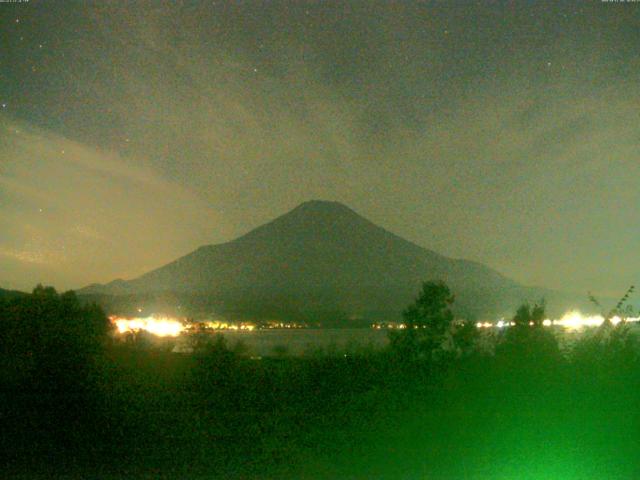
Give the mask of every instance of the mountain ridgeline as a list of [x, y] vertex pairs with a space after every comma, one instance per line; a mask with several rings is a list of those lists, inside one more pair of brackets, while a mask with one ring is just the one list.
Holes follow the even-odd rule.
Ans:
[[0, 300], [8, 300], [26, 295], [26, 293], [14, 290], [8, 290], [0, 288]]
[[214, 313], [230, 317], [258, 320], [282, 319], [336, 325], [353, 325], [378, 321], [397, 321], [404, 306], [411, 302], [424, 280], [444, 280], [456, 295], [455, 307], [459, 315], [476, 318], [490, 318], [511, 312], [520, 301], [536, 299], [549, 292], [521, 286], [488, 267], [472, 261], [448, 258], [410, 242], [374, 224], [338, 202], [310, 201], [230, 242], [204, 246], [168, 264], [129, 281], [117, 280], [105, 285], [90, 285], [77, 293], [96, 299], [110, 311], [127, 313], [139, 304], [169, 310], [179, 305], [183, 311], [195, 316]]

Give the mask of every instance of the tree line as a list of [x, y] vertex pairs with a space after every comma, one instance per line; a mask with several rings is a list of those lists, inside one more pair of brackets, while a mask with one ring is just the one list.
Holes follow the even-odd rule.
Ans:
[[[607, 323], [582, 335], [568, 354], [562, 351], [553, 330], [544, 327], [545, 303], [524, 304], [512, 315], [513, 326], [485, 338], [473, 323], [456, 320], [452, 312], [455, 296], [443, 282], [425, 282], [414, 302], [402, 313], [406, 329], [390, 332], [389, 348], [378, 350], [361, 349], [338, 355], [318, 354], [298, 359], [281, 354], [255, 361], [239, 348], [231, 348], [222, 336], [201, 337], [193, 354], [183, 355], [110, 340], [110, 322], [99, 306], [83, 304], [73, 292], [59, 293], [50, 287], [37, 286], [30, 295], [0, 301], [0, 423], [0, 459], [7, 472], [49, 475], [53, 472], [91, 476], [101, 472], [123, 478], [159, 474], [176, 477], [214, 474], [226, 478], [298, 478], [310, 473], [307, 466], [322, 464], [330, 478], [361, 474], [375, 464], [382, 472], [388, 466], [371, 454], [406, 466], [426, 462], [422, 470], [450, 478], [461, 478], [460, 460], [447, 462], [445, 457], [430, 454], [446, 447], [465, 456], [464, 448], [484, 442], [501, 421], [505, 429], [533, 429], [547, 421], [549, 432], [602, 422], [602, 401], [634, 407], [640, 382], [637, 340], [625, 323]], [[574, 409], [576, 396], [581, 399], [580, 419], [575, 425], [551, 417], [544, 407]], [[506, 416], [487, 420], [486, 412], [495, 410], [496, 395], [502, 406], [514, 406]], [[627, 418], [607, 416], [604, 420], [623, 429]], [[605, 315], [627, 312], [626, 300]], [[458, 431], [458, 424], [468, 425], [469, 432]], [[628, 447], [621, 441], [617, 444], [619, 453]], [[426, 448], [411, 454], [416, 445]]]

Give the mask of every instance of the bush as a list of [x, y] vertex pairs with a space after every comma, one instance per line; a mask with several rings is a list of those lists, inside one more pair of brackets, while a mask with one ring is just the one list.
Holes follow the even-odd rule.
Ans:
[[64, 389], [78, 386], [86, 380], [96, 359], [103, 351], [109, 339], [110, 324], [103, 311], [97, 305], [81, 305], [75, 293], [71, 291], [59, 295], [52, 287], [45, 287], [38, 285], [29, 296], [19, 297], [0, 305], [0, 317], [2, 321], [2, 328], [0, 332], [0, 350], [4, 363], [19, 365], [20, 374], [12, 378], [10, 384], [20, 388], [55, 389]]

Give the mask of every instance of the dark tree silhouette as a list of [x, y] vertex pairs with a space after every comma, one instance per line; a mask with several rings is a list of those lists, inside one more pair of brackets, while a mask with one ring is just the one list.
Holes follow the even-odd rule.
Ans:
[[[0, 304], [0, 399], [0, 416], [3, 420], [3, 431], [12, 432], [8, 437], [0, 439], [0, 461], [4, 463], [2, 455], [30, 458], [47, 458], [51, 464], [62, 464], [70, 458], [69, 452], [79, 452], [89, 437], [93, 440], [104, 431], [110, 416], [102, 413], [105, 395], [109, 388], [105, 386], [105, 372], [109, 369], [105, 349], [109, 340], [110, 323], [100, 308], [94, 305], [82, 305], [73, 292], [59, 294], [52, 288], [38, 285], [31, 294], [13, 298]], [[85, 455], [93, 455], [94, 450], [84, 450]], [[14, 444], [9, 439], [23, 439]]]
[[95, 305], [81, 305], [75, 293], [71, 291], [59, 295], [54, 288], [38, 285], [31, 294], [15, 298], [4, 303], [0, 316], [2, 323], [0, 331], [0, 349], [4, 361], [20, 365], [20, 372], [10, 380], [23, 386], [59, 390], [79, 386], [86, 378], [94, 363], [95, 357], [99, 355], [108, 340], [109, 322], [102, 310]]
[[546, 316], [546, 306], [544, 298], [532, 306], [528, 303], [523, 303], [517, 310], [512, 320], [513, 325], [507, 328], [502, 344], [497, 349], [498, 353], [505, 354], [515, 359], [530, 361], [549, 361], [549, 357], [556, 357], [560, 354], [557, 340], [552, 331], [544, 328], [543, 323]]
[[513, 320], [516, 327], [533, 326], [537, 327], [542, 326], [545, 316], [546, 304], [543, 298], [539, 303], [537, 303], [532, 306], [528, 303], [523, 303], [517, 310]]
[[415, 301], [403, 313], [405, 329], [400, 332], [392, 332], [390, 337], [392, 348], [402, 355], [417, 358], [433, 359], [437, 351], [441, 350], [442, 346], [447, 334], [450, 330], [454, 317], [450, 307], [454, 301], [454, 297], [445, 282], [436, 282], [430, 281], [423, 283], [421, 291]]
[[[604, 321], [598, 329], [583, 336], [575, 345], [572, 354], [573, 361], [579, 364], [601, 367], [603, 374], [635, 365], [640, 357], [638, 353], [638, 338], [630, 333], [629, 327], [626, 321], [628, 317], [636, 315], [633, 308], [628, 302], [636, 286], [631, 285], [613, 308], [606, 312], [600, 302], [589, 292], [588, 299], [601, 311]], [[612, 319], [617, 316], [621, 321], [614, 325]]]
[[606, 314], [601, 304], [596, 298], [596, 297], [589, 292], [588, 295], [589, 300], [597, 307], [601, 310], [601, 314], [604, 319], [603, 327], [607, 327], [611, 326], [611, 319], [616, 316], [619, 316], [624, 324], [627, 317], [634, 315], [633, 307], [627, 303], [636, 286], [631, 285], [613, 308]]
[[476, 352], [476, 344], [480, 335], [479, 331], [474, 322], [470, 321], [464, 321], [464, 322], [456, 324], [452, 332], [452, 338], [453, 346], [459, 356], [466, 356]]

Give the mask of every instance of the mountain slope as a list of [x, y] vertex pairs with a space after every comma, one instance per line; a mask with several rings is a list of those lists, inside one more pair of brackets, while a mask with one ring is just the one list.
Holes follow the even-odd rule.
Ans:
[[0, 299], [10, 299], [27, 295], [25, 292], [18, 291], [14, 290], [8, 290], [0, 288]]
[[147, 296], [161, 293], [174, 295], [182, 301], [189, 296], [207, 297], [206, 308], [260, 317], [295, 312], [308, 317], [321, 312], [338, 312], [344, 317], [387, 318], [398, 313], [413, 298], [423, 280], [438, 279], [446, 281], [458, 297], [457, 305], [464, 313], [473, 315], [498, 314], [502, 308], [511, 309], [515, 304], [533, 293], [491, 269], [475, 262], [448, 258], [403, 239], [363, 218], [349, 208], [337, 202], [311, 201], [300, 205], [288, 213], [228, 243], [204, 246], [177, 260], [129, 281], [119, 280], [106, 285], [93, 285], [82, 290], [80, 294]]

